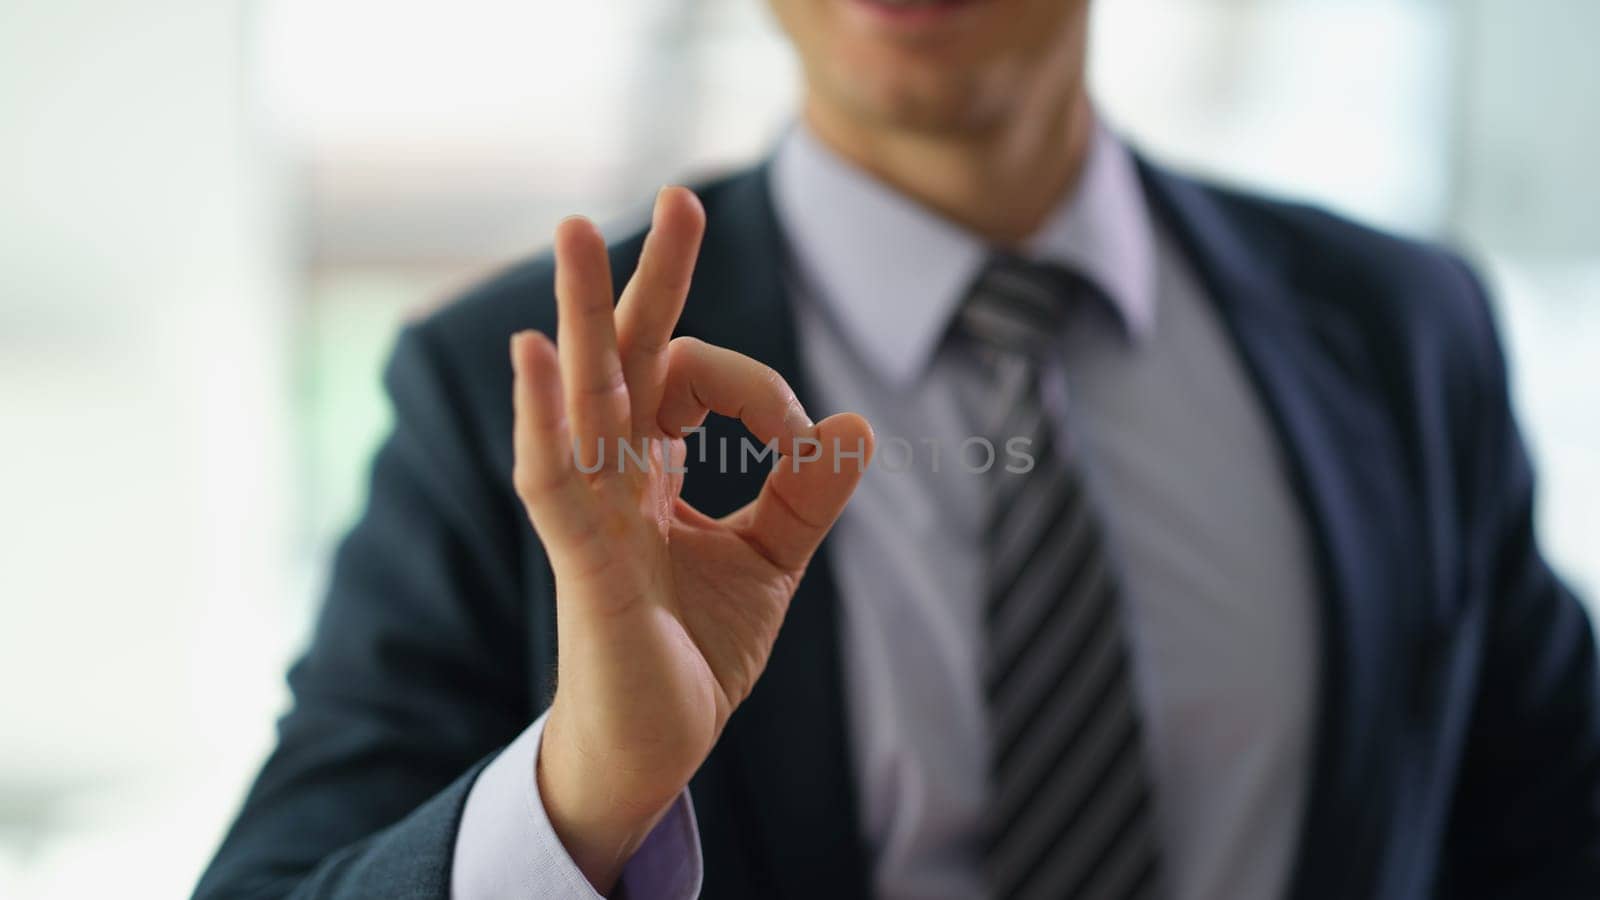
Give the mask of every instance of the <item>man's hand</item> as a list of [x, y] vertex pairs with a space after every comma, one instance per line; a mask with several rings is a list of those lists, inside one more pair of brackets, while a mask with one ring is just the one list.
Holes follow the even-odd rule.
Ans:
[[[688, 189], [663, 189], [637, 269], [614, 310], [606, 247], [594, 225], [578, 217], [561, 222], [555, 236], [558, 345], [534, 331], [513, 336], [516, 486], [552, 564], [556, 585], [559, 652], [558, 685], [543, 735], [537, 778], [548, 815], [572, 857], [598, 890], [610, 891], [626, 862], [708, 755], [730, 716], [763, 672], [787, 606], [815, 549], [845, 506], [873, 449], [873, 435], [865, 419], [845, 413], [812, 425], [785, 381], [768, 367], [732, 351], [671, 335], [684, 303], [704, 227], [704, 210]], [[719, 520], [699, 513], [680, 498], [685, 430], [700, 425], [710, 410], [738, 418], [763, 444], [774, 440], [785, 457], [750, 504]], [[862, 457], [834, 459], [835, 449]]]

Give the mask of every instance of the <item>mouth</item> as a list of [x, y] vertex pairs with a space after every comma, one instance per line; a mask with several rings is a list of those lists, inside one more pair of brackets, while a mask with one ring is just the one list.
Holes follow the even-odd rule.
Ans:
[[983, 5], [988, 0], [851, 0], [851, 5], [880, 24], [903, 29], [923, 29], [935, 26], [944, 26], [961, 17], [974, 7]]

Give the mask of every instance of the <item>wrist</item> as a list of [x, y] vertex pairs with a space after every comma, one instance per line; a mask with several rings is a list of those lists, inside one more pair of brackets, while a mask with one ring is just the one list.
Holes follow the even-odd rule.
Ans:
[[555, 707], [551, 708], [542, 736], [535, 774], [545, 813], [567, 853], [598, 893], [607, 894], [615, 888], [623, 869], [671, 805], [672, 799], [663, 804], [639, 803], [642, 798], [626, 796], [618, 791], [620, 773], [607, 771], [605, 761], [583, 751], [571, 737]]

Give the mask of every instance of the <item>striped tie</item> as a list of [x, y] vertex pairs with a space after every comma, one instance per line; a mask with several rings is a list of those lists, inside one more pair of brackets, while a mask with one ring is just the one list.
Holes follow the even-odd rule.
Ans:
[[1146, 898], [1155, 895], [1159, 857], [1117, 584], [1081, 475], [1064, 449], [1041, 397], [1041, 361], [1062, 334], [1067, 312], [1095, 289], [1067, 270], [1000, 256], [989, 263], [962, 308], [957, 326], [985, 364], [983, 427], [1002, 449], [1011, 438], [1028, 438], [1034, 468], [1025, 473], [1008, 472], [997, 461], [986, 533], [987, 698], [993, 739], [992, 796], [986, 815], [986, 862], [996, 898]]

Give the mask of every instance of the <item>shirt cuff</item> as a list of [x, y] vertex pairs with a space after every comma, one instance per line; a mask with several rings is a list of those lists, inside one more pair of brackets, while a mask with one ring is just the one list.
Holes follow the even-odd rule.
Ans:
[[[559, 841], [542, 803], [535, 773], [547, 713], [541, 716], [482, 770], [468, 795], [457, 835], [451, 881], [452, 900], [519, 900], [523, 898], [576, 898], [602, 900]], [[624, 867], [619, 888], [630, 900], [691, 900], [699, 894], [703, 876], [703, 860], [692, 803], [686, 788]]]

